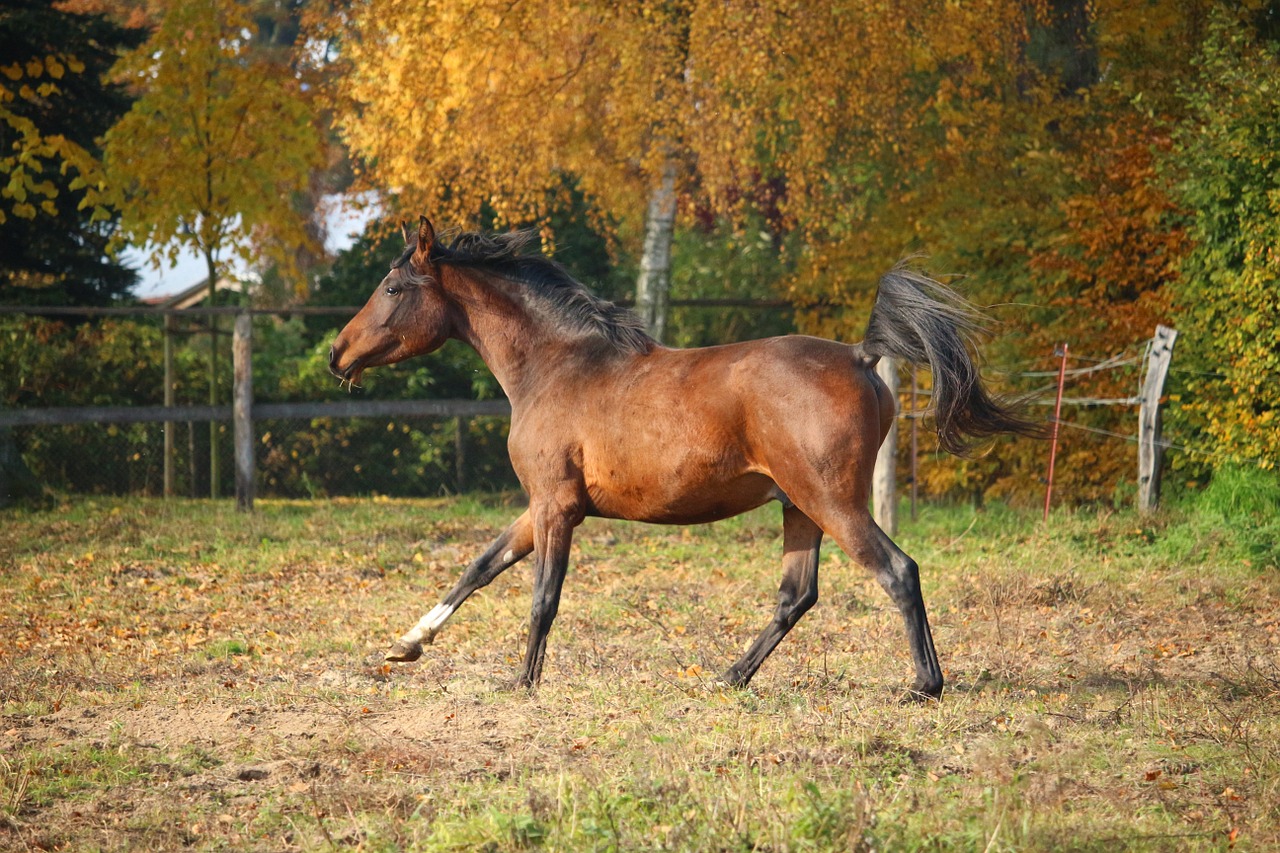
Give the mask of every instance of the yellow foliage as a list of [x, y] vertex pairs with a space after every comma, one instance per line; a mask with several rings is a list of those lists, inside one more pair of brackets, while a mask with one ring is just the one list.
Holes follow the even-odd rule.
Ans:
[[266, 254], [278, 262], [287, 279], [294, 272], [295, 250], [311, 239], [292, 204], [294, 194], [306, 189], [313, 169], [320, 167], [322, 151], [311, 108], [296, 76], [249, 49], [255, 30], [251, 6], [234, 0], [215, 0], [197, 4], [173, 3], [148, 41], [120, 60], [113, 73], [141, 93], [131, 110], [107, 133], [105, 157], [109, 186], [101, 195], [120, 207], [122, 236], [139, 245], [165, 246], [172, 256], [188, 246], [212, 260], [232, 251], [249, 263]]
[[[8, 214], [27, 219], [34, 219], [40, 211], [55, 216], [57, 191], [53, 182], [39, 177], [48, 170], [75, 171], [84, 182], [100, 180], [100, 164], [87, 150], [59, 134], [46, 135], [36, 121], [9, 105], [22, 102], [35, 107], [60, 93], [58, 86], [52, 82], [30, 83], [46, 74], [53, 79], [62, 79], [68, 71], [80, 74], [85, 66], [70, 55], [51, 54], [46, 56], [32, 57], [0, 66], [0, 73], [9, 83], [0, 81], [0, 127], [8, 128], [4, 136], [8, 145], [0, 154], [0, 176], [7, 179], [0, 186], [0, 224], [4, 223]], [[32, 196], [39, 200], [33, 205]]]

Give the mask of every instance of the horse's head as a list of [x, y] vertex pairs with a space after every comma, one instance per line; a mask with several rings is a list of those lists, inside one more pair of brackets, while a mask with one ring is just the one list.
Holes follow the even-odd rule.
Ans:
[[339, 334], [331, 348], [329, 363], [331, 372], [345, 380], [357, 384], [365, 368], [396, 363], [413, 356], [432, 352], [444, 344], [450, 333], [448, 307], [440, 284], [438, 267], [430, 258], [435, 236], [431, 223], [423, 215], [416, 236], [407, 225], [403, 226], [406, 250], [374, 292], [366, 304]]

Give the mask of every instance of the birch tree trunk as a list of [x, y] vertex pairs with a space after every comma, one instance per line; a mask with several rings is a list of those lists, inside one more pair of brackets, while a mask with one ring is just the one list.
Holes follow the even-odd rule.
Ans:
[[651, 335], [661, 343], [664, 336], [669, 302], [671, 253], [676, 209], [675, 183], [677, 170], [675, 161], [668, 161], [664, 168], [661, 181], [651, 192], [646, 213], [645, 239], [636, 291], [636, 308]]

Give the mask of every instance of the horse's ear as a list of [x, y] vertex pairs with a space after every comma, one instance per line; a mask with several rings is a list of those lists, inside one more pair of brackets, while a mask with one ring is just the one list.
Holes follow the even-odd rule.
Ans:
[[421, 215], [419, 223], [417, 246], [417, 252], [427, 255], [433, 246], [435, 241], [435, 232], [431, 223], [425, 215]]
[[409, 224], [406, 220], [402, 220], [400, 224], [403, 238], [406, 246], [407, 247], [411, 245], [412, 236], [412, 232]]

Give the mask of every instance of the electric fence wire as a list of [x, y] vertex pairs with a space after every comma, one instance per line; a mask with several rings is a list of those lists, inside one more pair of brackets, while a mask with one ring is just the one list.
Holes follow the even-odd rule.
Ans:
[[[1163, 437], [1155, 442], [1160, 448], [1226, 462], [1255, 464], [1262, 468], [1266, 467], [1262, 460], [1250, 460], [1224, 453], [1192, 447], [1174, 442]], [[1062, 426], [1077, 430], [1119, 439], [1132, 443], [1138, 443], [1139, 439], [1132, 435], [1124, 434], [1100, 428], [1087, 426], [1069, 421], [1059, 419], [1055, 422]], [[1056, 421], [1052, 418], [1048, 418], [1050, 424]]]
[[[1094, 397], [1064, 397], [1061, 402], [1065, 405], [1085, 406], [1138, 405], [1142, 403], [1142, 378], [1150, 358], [1152, 341], [1145, 339], [1103, 359], [1069, 354], [1067, 360], [1086, 363], [1090, 366], [1061, 371], [1064, 381], [1077, 379], [1106, 371], [1138, 364], [1135, 394], [1129, 397], [1110, 398]], [[1161, 448], [1217, 460], [1238, 462], [1242, 460], [1226, 454], [1192, 447], [1161, 438], [1158, 442]], [[1046, 421], [1076, 430], [1136, 443], [1140, 440], [1134, 436], [1051, 417]], [[1002, 367], [991, 367], [991, 371], [1008, 377], [1031, 378], [1057, 378], [1060, 371], [1023, 371]], [[1171, 372], [1215, 378], [1226, 378], [1222, 373], [1170, 367]], [[919, 420], [931, 414], [927, 408], [913, 411], [899, 411], [897, 418], [903, 420]], [[1028, 392], [1025, 397], [1034, 397], [1057, 388], [1057, 381]], [[1029, 401], [1036, 405], [1054, 405], [1053, 401], [1041, 399]], [[931, 397], [931, 390], [919, 389], [916, 396]], [[1141, 353], [1129, 355], [1140, 347]]]

